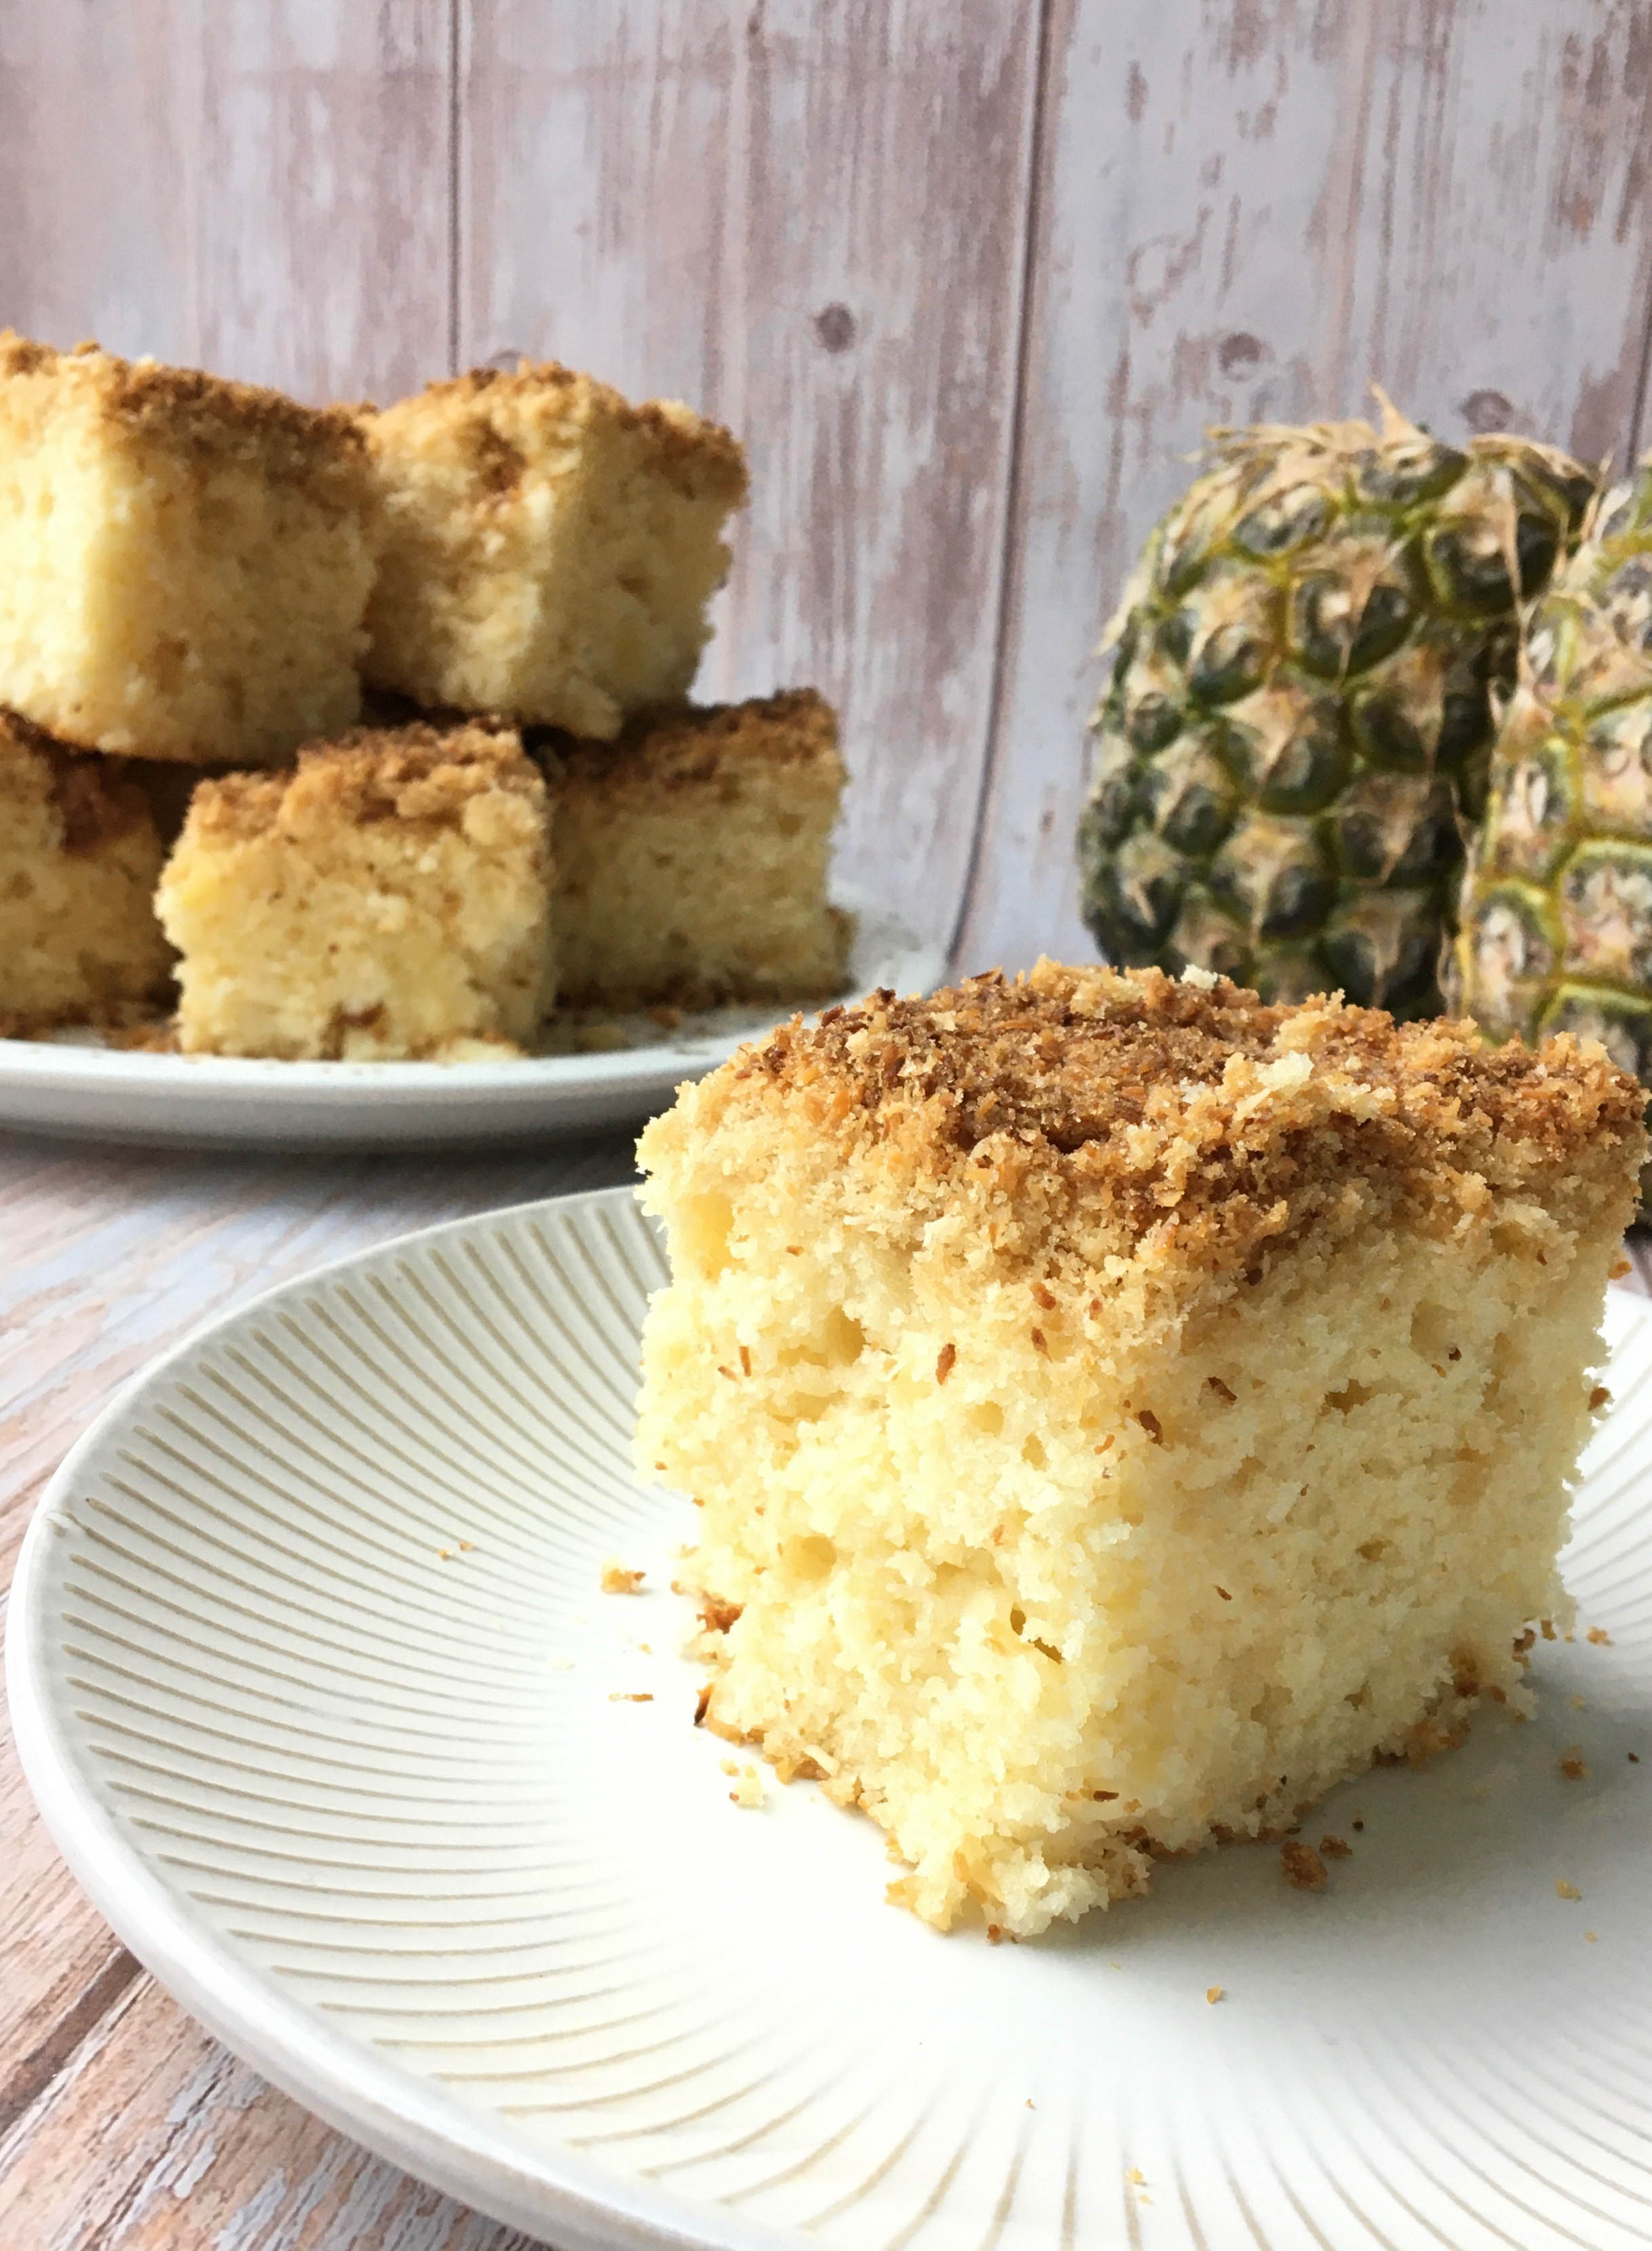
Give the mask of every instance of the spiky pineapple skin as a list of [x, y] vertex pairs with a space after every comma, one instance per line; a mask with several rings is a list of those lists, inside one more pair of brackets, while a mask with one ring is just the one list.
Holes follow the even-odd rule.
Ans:
[[1406, 1017], [1438, 1012], [1440, 959], [1461, 883], [1464, 828], [1480, 815], [1493, 725], [1491, 696], [1514, 675], [1517, 614], [1574, 541], [1594, 481], [1580, 465], [1553, 449], [1511, 437], [1476, 437], [1463, 450], [1443, 446], [1388, 410], [1381, 433], [1363, 423], [1212, 433], [1213, 461], [1151, 536], [1114, 621], [1114, 669], [1093, 721], [1095, 767], [1079, 836], [1082, 911], [1104, 954], [1122, 964], [1214, 969], [1280, 1001], [1332, 989]]
[[1652, 455], [1630, 479], [1603, 497], [1591, 514], [1582, 543], [1531, 616], [1517, 686], [1494, 746], [1485, 814], [1470, 849], [1448, 998], [1497, 1043], [1517, 1034], [1531, 1042], [1562, 1029], [1600, 1039], [1618, 1063], [1652, 1085]]

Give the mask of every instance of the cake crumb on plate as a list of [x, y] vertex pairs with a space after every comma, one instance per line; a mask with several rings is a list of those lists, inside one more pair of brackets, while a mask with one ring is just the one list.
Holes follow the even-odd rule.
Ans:
[[1321, 1855], [1311, 1846], [1288, 1839], [1281, 1846], [1281, 1860], [1285, 1879], [1295, 1889], [1315, 1892], [1324, 1890], [1328, 1880], [1328, 1873]]

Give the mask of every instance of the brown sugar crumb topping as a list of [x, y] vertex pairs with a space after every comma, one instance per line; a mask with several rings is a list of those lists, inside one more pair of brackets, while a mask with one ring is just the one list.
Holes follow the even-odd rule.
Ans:
[[545, 411], [589, 424], [600, 422], [644, 433], [657, 446], [662, 467], [682, 474], [697, 473], [726, 486], [734, 502], [743, 498], [747, 486], [744, 450], [730, 431], [674, 401], [633, 403], [607, 384], [556, 362], [532, 363], [523, 357], [513, 371], [482, 367], [427, 385], [420, 394], [399, 402], [381, 418], [371, 405], [361, 409], [364, 417], [406, 424], [455, 414]]
[[1572, 1745], [1564, 1751], [1558, 1761], [1559, 1772], [1565, 1779], [1576, 1781], [1586, 1779], [1589, 1771], [1579, 1745]]
[[66, 354], [6, 330], [0, 332], [0, 381], [15, 377], [55, 376], [67, 394], [94, 397], [103, 410], [137, 429], [184, 447], [218, 453], [239, 450], [250, 441], [258, 445], [266, 472], [295, 476], [332, 474], [342, 462], [355, 474], [365, 473], [364, 438], [346, 408], [309, 408], [281, 392], [146, 359], [129, 362], [87, 343]]
[[1324, 1859], [1345, 1859], [1352, 1857], [1353, 1848], [1342, 1837], [1333, 1834], [1328, 1834], [1322, 1837], [1318, 1850]]
[[379, 821], [419, 821], [437, 828], [460, 826], [475, 799], [501, 791], [541, 810], [546, 801], [545, 785], [537, 768], [524, 756], [515, 731], [474, 721], [446, 729], [421, 723], [392, 729], [360, 728], [299, 751], [295, 771], [230, 774], [198, 785], [191, 805], [190, 828], [198, 834], [253, 836], [276, 828], [299, 829], [319, 819], [339, 827], [364, 826]]
[[747, 702], [644, 713], [630, 719], [613, 743], [593, 743], [555, 729], [534, 729], [530, 745], [573, 786], [589, 793], [659, 792], [737, 781], [760, 769], [800, 770], [829, 787], [840, 788], [844, 779], [836, 715], [830, 704], [813, 689], [797, 689]]
[[1299, 1841], [1288, 1839], [1281, 1846], [1281, 1867], [1286, 1880], [1292, 1887], [1301, 1890], [1316, 1892], [1324, 1890], [1328, 1881], [1328, 1872], [1319, 1853]]
[[43, 790], [60, 823], [60, 845], [67, 855], [88, 853], [151, 822], [148, 800], [118, 758], [73, 751], [17, 715], [0, 712], [0, 792], [10, 795], [14, 786], [31, 802], [38, 802]]
[[1150, 971], [1069, 968], [1048, 961], [1014, 980], [995, 972], [920, 1000], [879, 990], [857, 1007], [828, 1008], [812, 1028], [795, 1018], [725, 1066], [726, 1099], [797, 1101], [816, 1126], [868, 1152], [881, 1148], [919, 1184], [985, 1169], [1025, 1202], [1085, 1202], [1131, 1239], [1179, 1229], [1202, 1262], [1255, 1271], [1258, 1248], [1375, 1188], [1428, 1209], [1458, 1208], [1500, 1191], [1526, 1192], [1544, 1174], [1561, 1181], [1586, 1169], [1628, 1203], [1643, 1137], [1642, 1090], [1600, 1053], [1563, 1036], [1532, 1052], [1517, 1042], [1489, 1050], [1469, 1024], [1440, 1021], [1398, 1026], [1387, 1014], [1315, 1000], [1297, 1008], [1268, 1005], [1224, 979], [1204, 989]]

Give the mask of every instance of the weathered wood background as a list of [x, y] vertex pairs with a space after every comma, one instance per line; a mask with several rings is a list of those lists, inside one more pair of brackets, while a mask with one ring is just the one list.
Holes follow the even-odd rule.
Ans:
[[1510, 422], [1592, 455], [1632, 454], [1645, 415], [1652, 288], [1652, 5], [1646, 0], [0, 0], [0, 319], [59, 343], [86, 335], [323, 398], [392, 394], [451, 369], [525, 350], [586, 365], [635, 393], [677, 394], [728, 420], [748, 441], [757, 482], [704, 683], [714, 694], [811, 679], [840, 703], [855, 780], [841, 851], [848, 878], [901, 897], [968, 968], [1091, 950], [1075, 916], [1070, 862], [1096, 634], [1128, 560], [1210, 421], [1357, 411], [1372, 378], [1447, 434]]
[[[677, 394], [731, 422], [749, 444], [757, 484], [704, 683], [714, 695], [814, 680], [841, 704], [853, 773], [843, 870], [955, 940], [961, 967], [1087, 952], [1069, 870], [1096, 634], [1130, 557], [1209, 422], [1356, 411], [1371, 378], [1447, 435], [1506, 423], [1621, 462], [1652, 430], [1652, 0], [0, 0], [0, 320], [61, 343], [84, 336], [325, 398], [393, 394], [453, 368], [525, 351], [583, 364], [635, 394]], [[352, 2151], [222, 2056], [136, 1972], [56, 1863], [0, 1747], [0, 2235], [7, 2251], [232, 2245], [247, 2251], [496, 2251], [516, 2241]], [[236, 1292], [424, 1219], [623, 1170], [623, 1153], [469, 1171], [86, 1156], [16, 1149], [1, 1170], [0, 1584], [39, 1482], [121, 1375]]]

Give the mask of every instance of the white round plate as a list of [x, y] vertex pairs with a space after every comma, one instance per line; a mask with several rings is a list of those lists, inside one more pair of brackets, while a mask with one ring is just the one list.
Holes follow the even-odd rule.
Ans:
[[[1098, 2251], [1110, 2246], [1278, 2251], [1610, 2251], [1652, 2243], [1652, 1315], [1615, 1295], [1609, 1322], [1615, 1405], [1592, 1446], [1567, 1571], [1581, 1610], [1577, 1641], [1538, 1646], [1537, 1721], [1484, 1714], [1466, 1749], [1420, 1771], [1382, 1770], [1340, 1790], [1310, 1824], [1354, 1845], [1319, 1896], [1288, 1890], [1271, 1848], [1237, 1849], [1159, 1870], [1152, 1895], [1023, 1946], [934, 1933], [882, 1901], [889, 1869], [873, 1827], [798, 1783], [752, 1810], [730, 1803], [729, 1746], [692, 1727], [698, 1675], [677, 1654], [687, 1606], [666, 1590], [692, 1507], [635, 1483], [628, 1464], [639, 1319], [663, 1261], [628, 1194], [611, 1191], [441, 1228], [281, 1289], [173, 1352], [128, 1391], [65, 1463], [31, 1526], [11, 1606], [10, 1680], [19, 1749], [43, 1812], [75, 1873], [123, 1938], [204, 2022], [288, 2092], [403, 2166], [558, 2246], [829, 2247], [829, 2251]], [[637, 1596], [599, 1591], [607, 1557], [648, 1570]]]
[[[119, 1050], [89, 1031], [38, 1041], [0, 1040], [0, 1126], [135, 1142], [177, 1142], [197, 1146], [330, 1146], [358, 1149], [496, 1142], [636, 1122], [668, 1105], [677, 1085], [714, 1069], [740, 1044], [794, 1013], [780, 1003], [690, 1014], [667, 1035], [650, 1016], [607, 1018], [595, 1035], [620, 1042], [607, 1051], [564, 1053], [495, 1062], [435, 1063], [287, 1062]], [[846, 891], [838, 897], [857, 918], [844, 998], [885, 986], [901, 994], [930, 991], [945, 975], [945, 949], [920, 941], [895, 915]]]

